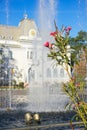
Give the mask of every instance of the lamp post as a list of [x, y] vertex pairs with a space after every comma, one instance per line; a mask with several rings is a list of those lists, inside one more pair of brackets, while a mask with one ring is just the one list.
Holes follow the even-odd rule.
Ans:
[[11, 67], [9, 67], [9, 107], [11, 110]]
[[[0, 107], [2, 107], [2, 86], [0, 91], [1, 91], [0, 103]], [[2, 55], [0, 53], [0, 68], [1, 70], [1, 65]], [[2, 79], [1, 78], [0, 76], [0, 83]]]

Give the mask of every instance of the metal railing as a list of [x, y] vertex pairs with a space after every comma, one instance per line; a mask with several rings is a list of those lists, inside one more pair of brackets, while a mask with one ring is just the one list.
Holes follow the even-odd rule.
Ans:
[[[13, 128], [9, 129], [5, 129], [8, 130], [30, 130], [35, 129], [33, 130], [37, 129], [37, 130], [42, 128], [46, 129], [47, 128], [59, 127], [70, 126], [71, 125], [69, 121], [68, 123], [59, 123], [53, 124], [39, 125], [32, 125], [34, 126], [29, 125], [23, 128], [15, 128], [11, 129]], [[82, 125], [84, 124], [81, 122], [73, 122], [72, 125], [79, 125], [77, 126]], [[80, 128], [80, 130], [84, 130], [84, 128]], [[70, 130], [71, 129], [72, 130], [71, 126], [69, 129]], [[65, 129], [64, 128], [64, 130], [65, 130]], [[73, 128], [73, 130], [74, 130], [74, 129]]]

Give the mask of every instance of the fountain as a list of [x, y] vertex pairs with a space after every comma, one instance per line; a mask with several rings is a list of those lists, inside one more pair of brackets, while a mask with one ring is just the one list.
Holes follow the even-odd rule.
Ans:
[[[31, 80], [29, 86], [29, 104], [27, 109], [30, 111], [42, 112], [65, 111], [65, 107], [69, 100], [67, 96], [63, 93], [61, 89], [62, 87], [60, 76], [56, 77], [56, 80], [53, 80], [53, 77], [49, 76], [51, 74], [46, 75], [47, 67], [50, 68], [51, 68], [51, 73], [55, 70], [52, 65], [51, 59], [50, 62], [49, 62], [45, 59], [47, 59], [47, 53], [49, 52], [43, 45], [44, 42], [50, 39], [50, 41], [52, 41], [49, 36], [49, 35], [52, 30], [53, 25], [55, 17], [55, 12], [56, 6], [55, 0], [49, 1], [51, 0], [46, 1], [44, 0], [40, 0], [40, 7], [39, 12], [40, 12], [39, 16], [40, 30], [41, 39], [40, 43], [37, 43], [37, 39], [36, 38], [33, 44], [34, 44], [34, 50], [36, 51], [35, 55], [36, 54], [33, 59], [33, 65], [31, 66], [31, 70], [32, 72], [34, 66], [38, 71], [37, 78], [36, 82], [35, 80]], [[57, 69], [59, 68], [55, 68], [58, 70], [56, 71], [61, 71]], [[48, 64], [48, 62], [49, 63], [49, 67]], [[45, 3], [47, 2], [47, 4]], [[55, 71], [54, 73], [56, 73]], [[67, 77], [66, 75], [65, 77]]]
[[[65, 107], [68, 102], [68, 97], [63, 93], [61, 87], [62, 89], [61, 81], [62, 83], [64, 79], [65, 80], [69, 79], [68, 78], [66, 75], [66, 73], [61, 70], [60, 72], [60, 69], [63, 69], [59, 66], [57, 69], [57, 67], [53, 68], [51, 60], [48, 58], [47, 60], [47, 54], [49, 51], [43, 46], [44, 42], [50, 39], [50, 41], [54, 40], [49, 38], [49, 35], [52, 30], [53, 30], [52, 26], [53, 27], [54, 20], [56, 17], [55, 11], [56, 9], [56, 5], [55, 0], [48, 0], [48, 2], [44, 0], [40, 0], [39, 7], [39, 21], [40, 25], [39, 26], [40, 30], [40, 34], [39, 35], [41, 36], [39, 41], [38, 43], [38, 39], [35, 39], [33, 43], [33, 49], [35, 53], [34, 54], [33, 60], [31, 65], [29, 69], [29, 90], [27, 94], [29, 100], [27, 102], [28, 106], [25, 105], [23, 108], [25, 107], [25, 109], [33, 112], [52, 112], [65, 111]], [[5, 106], [8, 108], [13, 109], [18, 107], [19, 106], [17, 102], [13, 98], [14, 93], [12, 89], [11, 91], [11, 87], [8, 88], [10, 89], [6, 91], [6, 93], [7, 97], [3, 97], [7, 103], [5, 103]], [[5, 42], [5, 48], [3, 48], [4, 52], [8, 54], [4, 54], [5, 58], [7, 58], [9, 63], [8, 65], [9, 75], [9, 86], [12, 86], [11, 85], [11, 79], [12, 77], [11, 70], [14, 65], [12, 64], [11, 66], [10, 61], [11, 60], [9, 57], [10, 51], [8, 47], [6, 46], [7, 42], [6, 44]], [[6, 14], [7, 26], [9, 21], [8, 15], [9, 16], [8, 0], [6, 0]], [[34, 71], [36, 71], [37, 69], [37, 79], [34, 79]], [[60, 79], [62, 79], [63, 73], [65, 74], [65, 76], [63, 80]], [[57, 74], [56, 70], [59, 71]], [[6, 33], [8, 33], [8, 28], [7, 31]], [[5, 41], [8, 42], [8, 41], [9, 40]], [[46, 24], [46, 29], [45, 27]], [[26, 104], [25, 102], [23, 103]], [[44, 10], [45, 8], [45, 12]], [[54, 77], [55, 75], [55, 79]], [[7, 64], [7, 61], [6, 62]], [[9, 105], [6, 105], [7, 104]]]
[[[52, 30], [53, 24], [53, 22], [56, 16], [55, 15], [55, 0], [40, 0], [40, 11], [38, 12], [42, 13], [38, 16], [40, 16], [39, 22], [41, 23], [41, 41], [36, 45], [37, 39], [33, 42], [34, 44], [34, 50], [37, 52], [39, 52], [39, 55], [38, 53], [34, 55], [33, 63], [32, 63], [30, 69], [29, 67], [29, 72], [31, 76], [31, 78], [29, 77], [30, 82], [29, 86], [29, 90], [27, 94], [28, 100], [27, 104], [29, 105], [27, 107], [25, 103], [24, 106], [18, 105], [20, 106], [18, 108], [16, 104], [16, 109], [14, 109], [12, 102], [13, 91], [11, 90], [9, 90], [9, 107], [13, 110], [7, 111], [2, 111], [1, 109], [0, 116], [0, 129], [10, 129], [19, 128], [27, 129], [24, 119], [24, 115], [29, 111], [32, 114], [36, 113], [40, 113], [41, 119], [41, 124], [44, 125], [39, 127], [37, 126], [29, 127], [28, 129], [37, 129], [42, 128], [52, 130], [50, 129], [56, 130], [58, 128], [62, 130], [66, 128], [68, 129], [71, 127], [66, 126], [65, 128], [61, 123], [61, 126], [56, 125], [56, 123], [67, 122], [65, 121], [69, 122], [74, 113], [72, 112], [69, 113], [68, 111], [66, 114], [65, 107], [66, 105], [69, 100], [67, 96], [62, 92], [61, 87], [61, 81], [59, 76], [55, 82], [52, 78], [52, 80], [47, 80], [46, 75], [46, 71], [45, 67], [46, 59], [48, 51], [43, 45], [44, 42], [50, 39], [51, 40], [53, 40], [49, 38], [49, 34]], [[35, 67], [38, 71], [37, 80], [34, 80], [33, 77], [33, 67]], [[7, 4], [6, 5], [7, 15], [7, 20], [8, 18], [8, 11]], [[50, 68], [53, 69], [51, 65], [52, 63], [52, 61], [49, 65]], [[6, 4], [7, 2], [8, 4], [8, 0], [7, 0]], [[51, 15], [49, 15], [50, 13], [51, 11]], [[46, 28], [43, 27], [47, 26], [46, 27]], [[11, 79], [10, 75], [9, 76]], [[39, 49], [38, 47], [39, 45]], [[47, 125], [48, 123], [48, 127]]]

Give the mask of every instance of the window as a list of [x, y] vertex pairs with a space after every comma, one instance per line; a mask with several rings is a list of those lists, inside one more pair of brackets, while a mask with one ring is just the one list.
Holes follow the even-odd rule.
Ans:
[[27, 51], [27, 59], [32, 59], [33, 57], [33, 52], [31, 51]]
[[60, 70], [60, 76], [63, 77], [64, 77], [64, 69], [62, 67]]
[[30, 55], [30, 59], [34, 58], [33, 57], [33, 52], [31, 50]]
[[27, 59], [29, 59], [29, 51], [27, 51]]
[[9, 58], [12, 59], [12, 51], [9, 51]]
[[51, 76], [51, 69], [49, 67], [47, 70], [47, 77], [50, 78]]
[[56, 67], [53, 71], [53, 77], [57, 77], [58, 75]]
[[36, 35], [36, 30], [35, 29], [31, 29], [29, 32], [29, 37], [30, 37], [34, 38]]
[[32, 78], [35, 79], [35, 70], [32, 70]]

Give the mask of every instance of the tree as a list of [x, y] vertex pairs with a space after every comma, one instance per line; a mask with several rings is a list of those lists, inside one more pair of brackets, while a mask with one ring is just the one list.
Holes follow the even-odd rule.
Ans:
[[[75, 65], [74, 70], [78, 72], [77, 73], [84, 76], [85, 78], [86, 73], [86, 69], [87, 57], [86, 59], [87, 55], [87, 32], [80, 30], [82, 31], [79, 31], [76, 37], [72, 38], [70, 38], [70, 45], [75, 51], [75, 52], [73, 55], [71, 52], [71, 62], [72, 66]], [[76, 61], [75, 57], [76, 59], [76, 55], [79, 61], [79, 65], [74, 64], [75, 59]]]

